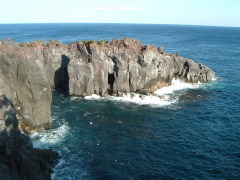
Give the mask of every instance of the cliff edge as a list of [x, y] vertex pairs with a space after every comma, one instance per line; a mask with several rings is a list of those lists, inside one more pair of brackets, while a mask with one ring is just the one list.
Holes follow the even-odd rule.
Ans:
[[118, 95], [129, 92], [143, 92], [147, 91], [152, 92], [166, 85], [170, 85], [173, 78], [179, 79], [189, 83], [208, 83], [216, 74], [210, 69], [202, 64], [194, 62], [193, 60], [182, 57], [177, 54], [170, 54], [164, 51], [163, 47], [158, 48], [153, 45], [144, 45], [138, 40], [126, 38], [122, 40], [102, 41], [81, 41], [68, 44], [64, 44], [55, 40], [50, 40], [47, 44], [39, 41], [27, 43], [19, 43], [11, 41], [0, 41], [0, 74], [5, 78], [7, 86], [12, 97], [11, 99], [18, 113], [18, 118], [22, 129], [29, 133], [36, 129], [45, 129], [51, 127], [51, 107], [52, 89], [56, 89], [68, 92], [69, 95], [82, 97], [93, 94], [104, 96], [109, 94], [112, 95]]

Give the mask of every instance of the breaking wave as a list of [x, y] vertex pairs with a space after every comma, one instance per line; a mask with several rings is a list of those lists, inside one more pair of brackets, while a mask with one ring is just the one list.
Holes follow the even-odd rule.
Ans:
[[195, 84], [186, 83], [178, 79], [173, 79], [171, 83], [171, 86], [164, 87], [160, 89], [159, 89], [156, 91], [154, 93], [161, 96], [161, 95], [172, 94], [176, 91], [184, 90], [187, 89], [191, 89], [198, 88], [200, 84], [201, 83]]
[[144, 105], [161, 106], [166, 106], [171, 104], [177, 101], [173, 99], [172, 100], [170, 96], [163, 96], [161, 97], [153, 95], [144, 95], [133, 93], [126, 93], [128, 94], [124, 94], [122, 97], [118, 97], [110, 96], [108, 98], [109, 100], [113, 100], [123, 102], [136, 103], [134, 104]]
[[[60, 122], [58, 119], [59, 123], [57, 128], [53, 128], [49, 130], [44, 130], [38, 131], [34, 133], [30, 136], [33, 142], [34, 147], [38, 147], [38, 148], [51, 146], [55, 144], [57, 144], [64, 140], [68, 133], [70, 128], [68, 124], [65, 120], [61, 120]], [[54, 117], [53, 120], [54, 121], [55, 121]]]
[[182, 81], [178, 79], [173, 79], [170, 86], [164, 87], [155, 91], [154, 94], [150, 95], [143, 95], [135, 93], [127, 93], [122, 95], [122, 97], [110, 96], [105, 97], [101, 97], [98, 95], [94, 94], [90, 96], [87, 96], [83, 99], [90, 100], [110, 100], [115, 101], [132, 103], [142, 105], [149, 105], [154, 107], [158, 107], [167, 106], [177, 102], [179, 97], [177, 96], [171, 96], [175, 93], [173, 92], [184, 90], [198, 88], [200, 84], [201, 83], [195, 84], [185, 83]]

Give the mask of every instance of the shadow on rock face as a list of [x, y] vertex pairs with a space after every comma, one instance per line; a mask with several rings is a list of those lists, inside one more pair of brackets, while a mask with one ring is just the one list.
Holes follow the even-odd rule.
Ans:
[[111, 73], [113, 74], [108, 73], [108, 81], [109, 89], [108, 87], [109, 91], [109, 94], [112, 95], [113, 93], [114, 84], [115, 78], [114, 73]]
[[69, 81], [68, 66], [70, 61], [69, 57], [63, 54], [61, 57], [62, 59], [61, 64], [59, 68], [55, 73], [54, 80], [54, 86], [57, 91], [58, 92], [62, 94], [69, 95]]
[[18, 127], [18, 121], [16, 117], [16, 112], [11, 102], [6, 96], [2, 95], [0, 97], [0, 113], [5, 115], [0, 119], [0, 121], [3, 121], [2, 125], [0, 129], [0, 180], [34, 180], [32, 179], [41, 180], [50, 180], [51, 178], [52, 168], [57, 164], [60, 157], [56, 151], [48, 150], [34, 149], [32, 142], [28, 135], [21, 133]]

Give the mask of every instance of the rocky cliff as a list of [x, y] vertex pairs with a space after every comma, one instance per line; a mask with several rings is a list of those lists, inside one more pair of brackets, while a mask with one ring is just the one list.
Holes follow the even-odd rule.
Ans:
[[70, 95], [83, 97], [87, 95], [96, 94], [103, 96], [110, 94], [117, 95], [128, 92], [133, 92], [154, 91], [159, 88], [170, 84], [173, 78], [177, 78], [190, 83], [196, 83], [200, 82], [205, 83], [210, 81], [216, 75], [213, 71], [205, 66], [190, 59], [184, 58], [176, 54], [170, 54], [164, 51], [162, 47], [157, 48], [155, 45], [143, 45], [140, 41], [128, 38], [122, 40], [102, 41], [94, 41], [76, 42], [69, 44], [62, 44], [61, 42], [53, 40], [46, 44], [38, 41], [29, 43], [18, 43], [11, 41], [0, 41], [0, 72], [6, 80], [9, 90], [12, 94], [12, 101], [17, 110], [21, 127], [26, 131], [30, 132], [35, 129], [48, 128], [51, 126], [51, 93], [52, 89], [59, 89], [66, 90]]
[[16, 112], [11, 102], [5, 95], [1, 95], [0, 98], [0, 179], [3, 180], [51, 180], [50, 176], [52, 172], [52, 168], [57, 164], [59, 157], [58, 153], [51, 150], [34, 149], [32, 143], [30, 139], [27, 135], [21, 133], [18, 127], [18, 121], [16, 117]]

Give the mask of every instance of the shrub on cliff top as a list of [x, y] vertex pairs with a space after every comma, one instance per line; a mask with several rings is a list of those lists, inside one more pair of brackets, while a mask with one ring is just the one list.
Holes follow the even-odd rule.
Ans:
[[82, 42], [85, 44], [86, 46], [86, 44], [90, 44], [96, 42], [96, 40], [87, 40]]
[[39, 43], [37, 44], [46, 45], [47, 43], [47, 41], [45, 40], [41, 40], [37, 39], [34, 41], [29, 42], [26, 44], [30, 47], [34, 46], [32, 45], [37, 43]]
[[108, 43], [104, 45], [109, 48], [110, 47], [112, 46]]
[[104, 40], [97, 41], [97, 44], [100, 45], [104, 45], [104, 46], [109, 48], [111, 45], [109, 41], [105, 40]]
[[98, 45], [102, 45], [107, 43], [107, 41], [105, 40], [101, 40], [97, 42]]
[[57, 40], [51, 39], [48, 40], [50, 41], [46, 44], [47, 46], [48, 47], [57, 45], [57, 46], [62, 44], [63, 43]]

